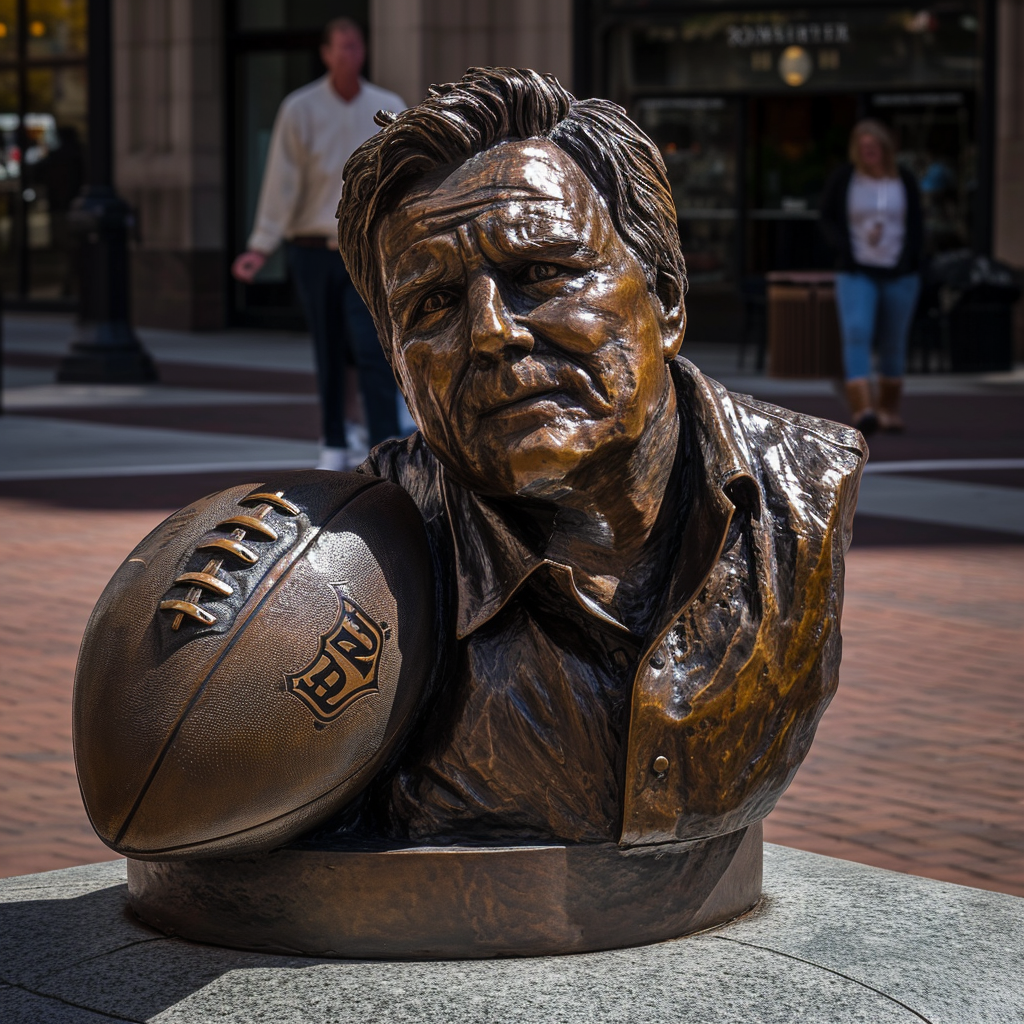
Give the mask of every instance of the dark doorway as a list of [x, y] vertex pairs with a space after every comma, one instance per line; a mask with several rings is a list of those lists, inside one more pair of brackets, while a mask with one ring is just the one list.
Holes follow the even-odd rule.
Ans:
[[761, 274], [772, 270], [817, 269], [830, 267], [832, 257], [822, 240], [817, 223], [821, 194], [829, 174], [845, 161], [849, 134], [857, 119], [858, 101], [855, 95], [807, 95], [750, 97], [749, 101], [746, 186], [748, 215], [746, 229], [746, 273]]
[[[231, 140], [226, 178], [229, 188], [227, 233], [232, 256], [244, 250], [251, 229], [274, 121], [280, 103], [287, 94], [325, 74], [319, 55], [322, 26], [335, 17], [350, 17], [366, 29], [368, 17], [368, 0], [235, 0], [226, 4], [227, 90], [228, 122]], [[250, 286], [229, 279], [228, 318], [234, 325], [302, 329], [306, 326], [282, 251], [278, 249]]]
[[970, 246], [983, 250], [977, 218], [978, 202], [978, 161], [977, 130], [975, 125], [976, 97], [972, 90], [914, 93], [886, 93], [870, 96], [867, 114], [888, 124], [898, 142], [900, 162], [915, 174], [921, 189], [925, 215], [926, 245], [930, 254]]

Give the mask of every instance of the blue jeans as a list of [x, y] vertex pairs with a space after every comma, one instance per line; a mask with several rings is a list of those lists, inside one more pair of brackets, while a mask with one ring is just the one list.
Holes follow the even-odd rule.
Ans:
[[904, 374], [908, 337], [920, 289], [920, 279], [916, 273], [893, 278], [876, 277], [863, 273], [837, 273], [835, 283], [836, 299], [841, 332], [846, 380], [870, 377], [872, 369], [872, 344], [877, 339], [880, 375], [897, 379]]
[[287, 245], [287, 257], [314, 342], [324, 444], [329, 447], [346, 448], [345, 413], [346, 371], [350, 362], [357, 367], [371, 447], [390, 437], [398, 436], [397, 389], [393, 373], [382, 350], [371, 315], [355, 289], [339, 253], [332, 249]]

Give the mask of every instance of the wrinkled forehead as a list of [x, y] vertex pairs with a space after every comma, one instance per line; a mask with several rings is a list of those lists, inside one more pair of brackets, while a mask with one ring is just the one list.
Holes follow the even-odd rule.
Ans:
[[503, 143], [476, 155], [456, 167], [433, 172], [417, 182], [401, 201], [397, 208], [383, 219], [377, 241], [386, 265], [420, 240], [452, 230], [460, 225], [492, 211], [503, 212], [516, 219], [524, 208], [541, 211], [547, 207], [555, 217], [574, 216], [585, 222], [598, 209], [604, 210], [604, 203], [574, 160], [552, 143], [542, 138]]

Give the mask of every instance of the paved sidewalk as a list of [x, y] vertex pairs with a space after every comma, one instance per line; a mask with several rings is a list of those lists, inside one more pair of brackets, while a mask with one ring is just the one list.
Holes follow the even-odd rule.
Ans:
[[[158, 363], [162, 382], [156, 386], [88, 386], [55, 384], [55, 369], [72, 333], [69, 318], [22, 315], [6, 317], [4, 403], [8, 415], [0, 418], [0, 483], [218, 471], [237, 468], [292, 468], [312, 464], [316, 457], [317, 420], [310, 344], [305, 336], [287, 332], [227, 331], [201, 335], [169, 331], [138, 332]], [[876, 436], [862, 493], [861, 514], [923, 526], [927, 537], [940, 530], [987, 530], [992, 542], [1024, 536], [1024, 490], [1013, 474], [1024, 479], [1024, 369], [1015, 372], [983, 375], [924, 375], [907, 379], [907, 418], [912, 428], [903, 437]], [[829, 380], [773, 380], [736, 367], [737, 346], [686, 344], [684, 350], [704, 371], [733, 389], [817, 415], [840, 419], [846, 414]]]
[[850, 551], [843, 622], [844, 648], [839, 690], [822, 722], [808, 758], [765, 826], [768, 841], [910, 873], [1024, 896], [1024, 547], [975, 547], [964, 548], [856, 549]]
[[0, 630], [0, 828], [0, 875], [15, 875], [107, 859], [114, 855], [95, 836], [86, 818], [77, 785], [71, 743], [71, 692], [79, 641], [92, 608], [107, 580], [137, 541], [164, 517], [163, 513], [79, 510], [71, 512], [15, 501], [0, 501]]

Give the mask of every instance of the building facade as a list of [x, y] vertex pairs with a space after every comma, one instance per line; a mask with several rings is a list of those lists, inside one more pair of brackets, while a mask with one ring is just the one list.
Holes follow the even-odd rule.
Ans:
[[[605, 95], [623, 104], [660, 145], [672, 181], [692, 284], [691, 303], [705, 337], [728, 336], [736, 331], [736, 296], [747, 280], [770, 270], [822, 267], [829, 262], [816, 227], [816, 207], [826, 176], [844, 159], [849, 128], [859, 117], [874, 116], [892, 125], [925, 193], [931, 250], [966, 246], [1024, 267], [1024, 77], [1017, 71], [1024, 52], [1024, 0], [936, 0], [924, 5], [867, 0], [858, 4], [805, 0], [800, 4], [717, 0], [195, 0], [114, 0], [116, 173], [119, 190], [139, 213], [133, 252], [134, 309], [139, 323], [200, 330], [232, 324], [282, 326], [300, 323], [285, 264], [278, 256], [251, 287], [232, 282], [226, 269], [248, 234], [276, 107], [286, 93], [320, 74], [317, 30], [328, 18], [347, 14], [368, 29], [368, 77], [414, 102], [432, 82], [453, 80], [469, 65], [508, 64], [551, 71], [581, 95]], [[74, 285], [62, 263], [62, 220], [79, 148], [87, 142], [82, 85], [85, 0], [7, 0], [0, 7], [0, 124], [6, 147], [0, 189], [1, 284], [10, 303], [72, 302]]]

